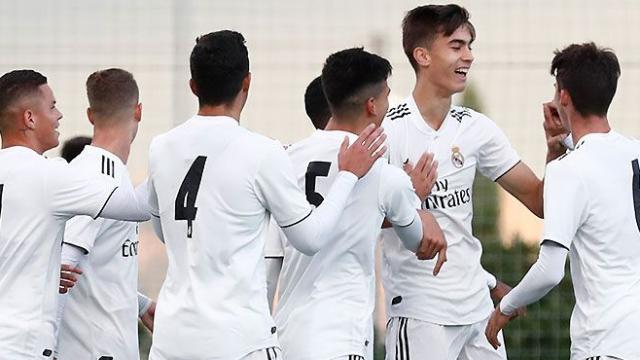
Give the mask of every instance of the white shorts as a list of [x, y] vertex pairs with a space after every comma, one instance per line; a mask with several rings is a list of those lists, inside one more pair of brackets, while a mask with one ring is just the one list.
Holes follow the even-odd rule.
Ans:
[[494, 350], [484, 335], [487, 319], [473, 324], [456, 326], [440, 325], [414, 319], [395, 317], [388, 322], [385, 341], [386, 353], [386, 360], [503, 360], [507, 359], [502, 332], [498, 333], [498, 339], [502, 345], [498, 350]]
[[365, 358], [363, 356], [359, 355], [349, 355], [347, 356], [341, 356], [336, 358], [330, 359], [333, 360], [365, 360]]
[[278, 359], [281, 360], [283, 359], [282, 354], [280, 348], [276, 347], [271, 347], [262, 349], [255, 351], [240, 359], [241, 360], [274, 360]]

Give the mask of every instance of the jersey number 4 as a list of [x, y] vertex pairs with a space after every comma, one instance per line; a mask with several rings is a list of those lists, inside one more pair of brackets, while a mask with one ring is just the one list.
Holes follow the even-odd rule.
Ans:
[[633, 176], [632, 187], [633, 199], [635, 214], [636, 223], [639, 231], [640, 231], [640, 168], [639, 164], [638, 159], [632, 161]]
[[193, 222], [196, 218], [197, 210], [195, 204], [199, 189], [207, 156], [198, 156], [194, 161], [188, 171], [178, 191], [175, 202], [175, 220], [187, 220], [187, 237], [192, 239], [192, 228]]
[[331, 164], [330, 162], [317, 161], [313, 161], [308, 164], [307, 170], [305, 174], [305, 191], [308, 202], [316, 206], [320, 206], [324, 199], [322, 195], [315, 191], [316, 182], [316, 178], [319, 176], [325, 177], [328, 176]]

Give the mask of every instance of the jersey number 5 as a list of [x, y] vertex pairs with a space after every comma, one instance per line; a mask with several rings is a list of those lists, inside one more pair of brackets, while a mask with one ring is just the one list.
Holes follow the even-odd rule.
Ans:
[[192, 222], [196, 219], [197, 209], [195, 205], [207, 156], [198, 156], [194, 161], [188, 171], [179, 189], [175, 202], [175, 220], [187, 220], [187, 237], [192, 239]]
[[316, 179], [319, 176], [325, 177], [328, 176], [331, 164], [330, 162], [317, 161], [313, 161], [308, 164], [307, 170], [305, 174], [305, 191], [308, 202], [316, 206], [320, 206], [324, 199], [322, 195], [315, 191]]
[[633, 178], [632, 185], [633, 200], [635, 213], [636, 224], [640, 232], [640, 168], [639, 164], [638, 159], [632, 161]]

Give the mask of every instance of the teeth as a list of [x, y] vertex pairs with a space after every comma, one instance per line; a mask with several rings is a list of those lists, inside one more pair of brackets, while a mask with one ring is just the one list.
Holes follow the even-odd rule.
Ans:
[[467, 75], [469, 69], [467, 68], [458, 68], [460, 69], [456, 69], [455, 72], [463, 75]]

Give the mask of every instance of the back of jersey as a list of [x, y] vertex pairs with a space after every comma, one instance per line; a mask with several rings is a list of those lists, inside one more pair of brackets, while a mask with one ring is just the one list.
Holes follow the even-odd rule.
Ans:
[[[313, 256], [307, 256], [296, 250], [288, 243], [285, 249], [285, 258], [280, 281], [280, 299], [275, 317], [285, 358], [296, 359], [326, 359], [349, 355], [365, 355], [367, 346], [372, 346], [368, 326], [373, 312], [375, 285], [374, 257], [376, 241], [384, 217], [387, 212], [395, 223], [406, 225], [415, 218], [418, 200], [413, 191], [408, 178], [401, 170], [391, 167], [382, 160], [377, 162], [368, 174], [359, 180], [350, 196], [340, 220], [331, 235], [336, 239]], [[309, 202], [317, 207], [321, 204], [339, 171], [337, 157], [340, 145], [345, 136], [349, 136], [351, 144], [356, 138], [355, 134], [339, 131], [326, 131], [318, 130], [311, 137], [291, 146], [288, 150], [300, 186], [304, 189]], [[396, 201], [392, 210], [389, 205], [392, 201], [383, 197], [403, 192], [396, 189], [404, 190], [405, 201]]]
[[626, 358], [640, 358], [640, 336], [635, 328], [640, 321], [640, 199], [640, 143], [611, 131], [605, 134], [588, 134], [581, 138], [573, 152], [549, 165], [545, 181], [545, 226], [543, 238], [555, 241], [570, 249], [571, 271], [576, 299], [571, 326], [572, 356], [610, 355]]
[[167, 276], [160, 292], [156, 314], [151, 359], [222, 359], [239, 358], [254, 350], [277, 345], [274, 324], [268, 308], [262, 252], [268, 217], [267, 202], [263, 197], [263, 193], [271, 193], [260, 177], [265, 167], [273, 169], [278, 167], [266, 160], [279, 151], [286, 160], [285, 152], [276, 142], [243, 129], [233, 118], [195, 116], [188, 121], [154, 140], [150, 150], [150, 200], [153, 211], [160, 218], [169, 260]]

